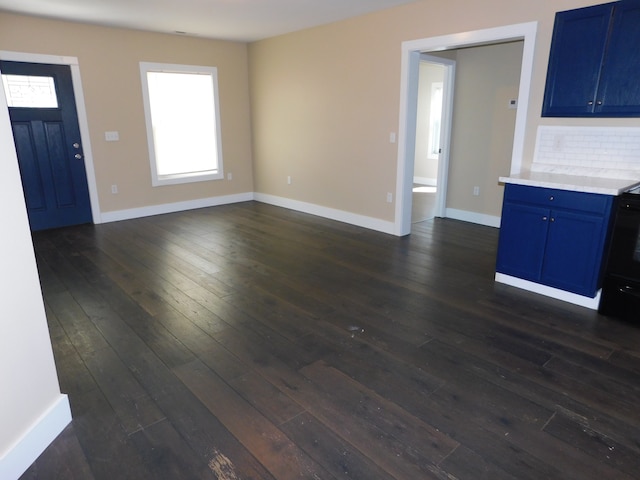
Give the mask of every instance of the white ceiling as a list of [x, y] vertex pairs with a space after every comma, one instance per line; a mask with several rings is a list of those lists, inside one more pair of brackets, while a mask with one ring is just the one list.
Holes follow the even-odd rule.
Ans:
[[188, 35], [240, 41], [252, 41], [328, 23], [415, 1], [418, 0], [0, 0], [0, 10], [96, 24], [170, 33], [184, 32]]

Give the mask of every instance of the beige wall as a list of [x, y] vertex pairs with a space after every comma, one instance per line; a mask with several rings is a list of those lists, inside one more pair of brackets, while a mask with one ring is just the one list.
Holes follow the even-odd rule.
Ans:
[[[389, 132], [397, 132], [399, 100], [400, 42], [389, 41], [384, 31], [366, 17], [365, 21], [357, 20], [299, 32], [250, 45], [250, 76], [254, 151], [254, 175], [256, 191], [382, 219], [392, 219], [394, 206], [385, 200], [386, 192], [395, 192], [395, 168], [397, 145], [389, 143]], [[294, 177], [291, 186], [286, 183], [287, 175]]]
[[[535, 2], [520, 0], [490, 0], [479, 2], [464, 0], [426, 0], [345, 21], [253, 43], [249, 47], [252, 106], [254, 169], [256, 191], [321, 205], [390, 221], [394, 221], [394, 206], [385, 202], [386, 192], [395, 192], [397, 145], [389, 143], [389, 132], [397, 132], [399, 121], [401, 42], [527, 22], [539, 22], [530, 97], [519, 102], [530, 102], [527, 124], [523, 163], [529, 164], [533, 153], [536, 129], [539, 124], [583, 125], [638, 125], [638, 120], [541, 119], [540, 114], [553, 21], [556, 11], [600, 3], [596, 0], [540, 0]], [[473, 208], [467, 200], [469, 185], [453, 185], [448, 200], [453, 208]], [[484, 164], [497, 184], [497, 170], [486, 152], [477, 165]], [[496, 215], [500, 207], [493, 201], [478, 213]], [[293, 175], [293, 185], [286, 185], [286, 175]]]
[[[501, 44], [461, 49], [457, 51], [455, 93], [447, 197], [447, 208], [479, 213], [494, 216], [501, 216], [503, 186], [498, 183], [498, 176], [509, 176], [514, 134], [516, 110], [507, 108], [509, 100], [518, 97], [523, 42]], [[472, 189], [479, 186], [480, 195], [474, 197]]]
[[[77, 57], [83, 84], [101, 211], [106, 212], [253, 191], [247, 51], [245, 43], [217, 41], [94, 26], [0, 13], [0, 50]], [[218, 70], [224, 170], [233, 173], [233, 179], [157, 187], [151, 187], [149, 160], [142, 100], [139, 66], [140, 61], [216, 66]], [[120, 142], [105, 142], [104, 131], [119, 131]], [[111, 194], [111, 184], [118, 185], [119, 194]]]
[[[249, 44], [218, 41], [78, 24], [0, 13], [0, 50], [78, 57], [83, 82], [101, 211], [106, 212], [255, 191], [393, 222], [395, 205], [386, 202], [387, 192], [395, 193], [398, 144], [389, 143], [389, 134], [398, 130], [400, 79], [400, 46], [403, 41], [532, 21], [539, 22], [523, 162], [527, 166], [533, 153], [536, 127], [540, 124], [637, 125], [638, 120], [540, 119], [549, 44], [555, 11], [598, 3], [598, 0], [537, 1], [488, 0], [482, 3], [463, 0], [425, 0], [364, 16]], [[226, 180], [151, 188], [138, 65], [139, 61], [213, 65], [219, 67], [222, 137], [225, 171], [233, 173], [233, 181]], [[448, 202], [455, 208], [468, 208], [465, 203], [466, 186], [459, 199], [458, 184], [452, 183]], [[119, 130], [121, 141], [105, 143], [104, 131]], [[494, 215], [498, 205], [491, 201], [479, 213]], [[119, 194], [111, 194], [112, 184], [118, 184]], [[484, 158], [488, 170], [491, 160]], [[285, 181], [291, 175], [292, 185]]]

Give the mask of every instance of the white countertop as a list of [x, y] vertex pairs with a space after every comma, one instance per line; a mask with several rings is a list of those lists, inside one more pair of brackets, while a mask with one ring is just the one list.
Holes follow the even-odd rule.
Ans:
[[629, 178], [611, 178], [591, 176], [574, 175], [561, 173], [547, 172], [535, 172], [527, 171], [519, 174], [514, 174], [507, 177], [499, 177], [499, 182], [532, 186], [601, 194], [616, 196], [630, 189], [640, 185], [640, 178], [631, 179]]

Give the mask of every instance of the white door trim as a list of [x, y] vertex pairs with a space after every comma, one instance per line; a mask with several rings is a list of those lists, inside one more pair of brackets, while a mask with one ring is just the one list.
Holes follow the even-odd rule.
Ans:
[[510, 173], [519, 173], [521, 169], [532, 73], [533, 67], [537, 22], [525, 23], [442, 36], [402, 42], [399, 128], [398, 133], [398, 151], [396, 189], [396, 204], [394, 226], [394, 233], [399, 236], [410, 234], [411, 228], [411, 186], [413, 175], [413, 158], [415, 147], [415, 136], [419, 65], [421, 53], [439, 51], [469, 46], [482, 45], [518, 40], [524, 40], [520, 81]]
[[77, 57], [62, 56], [5, 51], [0, 50], [0, 60], [31, 63], [42, 63], [60, 65], [69, 65], [71, 70], [75, 101], [82, 143], [92, 215], [94, 224], [102, 223], [99, 202], [97, 185], [93, 160], [86, 109], [78, 61]]

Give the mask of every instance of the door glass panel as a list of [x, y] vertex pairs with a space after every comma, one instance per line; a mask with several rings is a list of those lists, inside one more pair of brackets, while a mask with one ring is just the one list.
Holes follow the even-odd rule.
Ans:
[[54, 81], [54, 77], [40, 76], [14, 75], [2, 75], [2, 80], [9, 107], [36, 108], [57, 108], [58, 104]]

